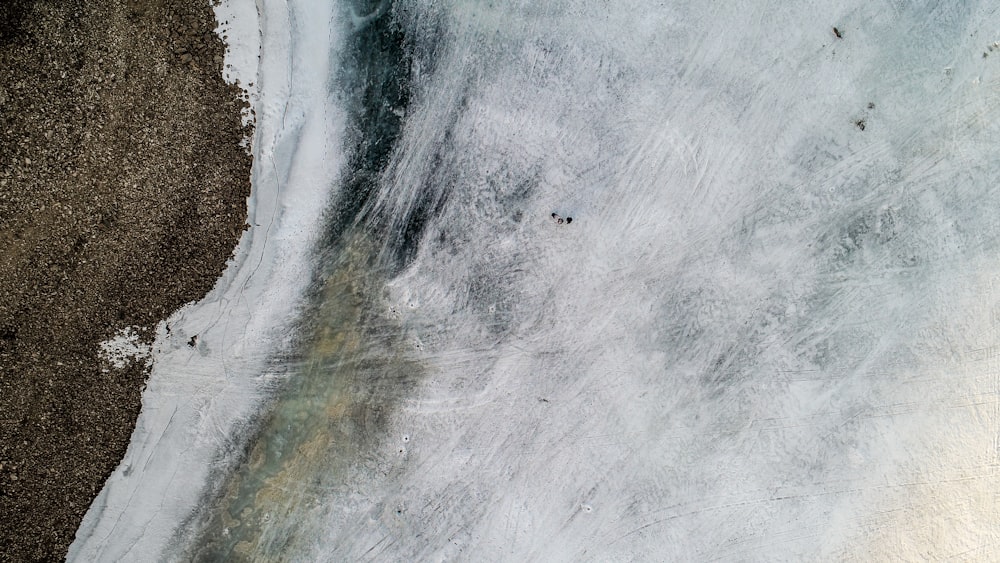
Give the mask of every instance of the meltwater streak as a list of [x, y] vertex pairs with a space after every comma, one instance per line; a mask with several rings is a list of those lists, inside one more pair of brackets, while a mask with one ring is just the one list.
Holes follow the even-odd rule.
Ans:
[[309, 350], [272, 406], [259, 432], [255, 436], [246, 460], [228, 477], [219, 497], [210, 501], [207, 517], [182, 559], [198, 561], [272, 561], [295, 557], [294, 545], [314, 538], [300, 536], [302, 519], [323, 508], [320, 501], [332, 491], [342, 488], [342, 474], [364, 457], [384, 430], [388, 415], [399, 400], [411, 392], [422, 371], [417, 364], [400, 353], [399, 330], [390, 320], [371, 314], [385, 281], [371, 272], [378, 271], [368, 242], [362, 237], [343, 242], [341, 252], [317, 295], [320, 302], [307, 340]]
[[[412, 61], [403, 28], [387, 2], [359, 2], [349, 5], [341, 69], [330, 82], [348, 101], [349, 115], [347, 142], [348, 166], [341, 178], [319, 247], [319, 281], [309, 300], [313, 307], [300, 322], [300, 356], [251, 439], [248, 453], [219, 491], [206, 497], [206, 512], [189, 524], [190, 532], [180, 534], [177, 549], [186, 553], [181, 559], [201, 561], [239, 560], [272, 561], [295, 554], [294, 544], [310, 539], [300, 537], [301, 519], [321, 507], [319, 500], [342, 484], [342, 475], [377, 443], [393, 407], [412, 390], [421, 370], [401, 353], [401, 330], [383, 311], [385, 276], [401, 268], [424, 222], [422, 209], [410, 213], [404, 237], [385, 236], [385, 221], [375, 222], [371, 200], [399, 134], [409, 97], [409, 77]], [[194, 541], [184, 546], [193, 533]]]

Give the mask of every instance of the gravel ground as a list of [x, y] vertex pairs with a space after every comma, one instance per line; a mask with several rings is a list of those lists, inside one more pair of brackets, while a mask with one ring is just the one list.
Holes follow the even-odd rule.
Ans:
[[126, 327], [134, 325], [148, 342], [154, 325], [184, 303], [201, 297], [219, 276], [245, 225], [251, 158], [238, 144], [247, 132], [240, 125], [240, 92], [221, 81], [223, 46], [211, 31], [216, 26], [208, 0], [3, 0], [0, 4], [0, 561], [62, 560], [85, 511], [125, 452], [140, 406], [140, 397], [148, 368], [138, 361], [119, 369], [99, 357], [99, 343]]

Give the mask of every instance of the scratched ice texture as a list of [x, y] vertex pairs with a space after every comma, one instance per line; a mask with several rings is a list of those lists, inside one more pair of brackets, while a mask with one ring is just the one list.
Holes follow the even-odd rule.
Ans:
[[801, 2], [356, 0], [231, 0], [231, 36], [261, 52], [239, 64], [252, 81], [256, 118], [253, 226], [214, 292], [172, 318], [172, 337], [161, 331], [143, 411], [127, 456], [92, 507], [70, 552], [70, 560], [427, 561], [605, 561], [990, 560], [1000, 551], [998, 448], [1000, 358], [1000, 10], [989, 1], [898, 2], [820, 1]]

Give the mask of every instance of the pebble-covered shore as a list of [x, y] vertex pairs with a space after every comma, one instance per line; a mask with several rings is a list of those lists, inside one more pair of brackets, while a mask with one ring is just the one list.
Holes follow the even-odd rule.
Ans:
[[212, 32], [216, 25], [208, 0], [5, 0], [0, 3], [0, 561], [45, 561], [62, 559], [87, 508], [125, 452], [140, 406], [140, 398], [148, 368], [140, 361], [119, 369], [101, 357], [99, 343], [132, 325], [149, 342], [152, 327], [184, 303], [204, 296], [219, 276], [245, 226], [251, 158], [239, 143], [247, 133], [240, 123], [241, 93], [222, 81], [223, 44]]

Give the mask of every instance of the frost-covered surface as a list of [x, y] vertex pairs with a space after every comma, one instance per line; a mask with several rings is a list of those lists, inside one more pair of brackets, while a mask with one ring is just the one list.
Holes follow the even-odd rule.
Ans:
[[[568, 2], [413, 2], [413, 11], [441, 21], [424, 40], [437, 42], [434, 72], [422, 75], [383, 197], [387, 209], [406, 210], [412, 187], [428, 177], [452, 190], [409, 272], [391, 283], [393, 307], [427, 372], [375, 449], [328, 499], [299, 544], [315, 560], [792, 560], [938, 557], [991, 558], [997, 551], [997, 308], [999, 304], [1000, 52], [983, 57], [1000, 32], [1000, 16], [990, 2], [875, 4], [860, 2]], [[573, 216], [572, 225], [554, 225], [550, 212]]]
[[230, 0], [223, 5], [229, 35], [238, 35], [226, 56], [232, 78], [252, 87], [247, 96], [253, 101], [256, 120], [252, 193], [248, 201], [250, 229], [243, 235], [233, 259], [213, 290], [202, 301], [185, 306], [157, 328], [152, 373], [143, 396], [143, 407], [125, 457], [89, 510], [68, 553], [70, 561], [157, 561], [178, 525], [195, 508], [212, 469], [211, 463], [232, 437], [234, 426], [257, 406], [266, 377], [267, 357], [287, 340], [286, 326], [311, 274], [305, 259], [322, 207], [327, 198], [329, 178], [335, 176], [340, 162], [326, 152], [341, 120], [325, 96], [325, 69], [299, 62], [331, 47], [324, 1], [307, 2], [308, 18], [281, 3], [267, 2], [255, 7], [253, 0]]
[[[274, 530], [291, 530], [248, 558], [314, 561], [375, 560], [756, 560], [989, 559], [998, 551], [997, 462], [1000, 302], [1000, 50], [1000, 13], [988, 2], [870, 4], [865, 2], [484, 2], [400, 0], [394, 8], [417, 52], [405, 124], [375, 197], [376, 213], [398, 228], [422, 197], [437, 198], [415, 258], [357, 321], [343, 352], [334, 374], [378, 363], [375, 353], [407, 358], [406, 387], [373, 386], [369, 398], [388, 422], [358, 427], [356, 458], [285, 472], [302, 480], [255, 495]], [[130, 455], [89, 514], [75, 552], [82, 560], [177, 556], [156, 550], [203, 484], [212, 455], [246, 397], [255, 364], [232, 365], [211, 354], [189, 368], [156, 368]], [[292, 53], [282, 88], [269, 90], [263, 73], [258, 113], [264, 125], [288, 99], [305, 107], [327, 95], [318, 87], [293, 95], [301, 80], [328, 80], [331, 47], [296, 56], [295, 43], [328, 40], [335, 29], [324, 2], [288, 1], [261, 16], [264, 62]], [[255, 150], [303, 181], [317, 174], [263, 125]], [[275, 324], [248, 312], [221, 334], [240, 342]], [[301, 400], [303, 417], [336, 422], [346, 408], [342, 403]], [[157, 355], [181, 367], [201, 354], [180, 346]], [[239, 286], [267, 293], [285, 280], [263, 277]], [[176, 410], [183, 429], [160, 439]], [[312, 447], [303, 464], [329, 459]], [[571, 225], [552, 222], [553, 212], [574, 217]], [[258, 156], [255, 191], [266, 176]], [[225, 312], [221, 293], [206, 302]], [[192, 320], [183, 337], [205, 328]], [[289, 252], [307, 243], [287, 239]]]

